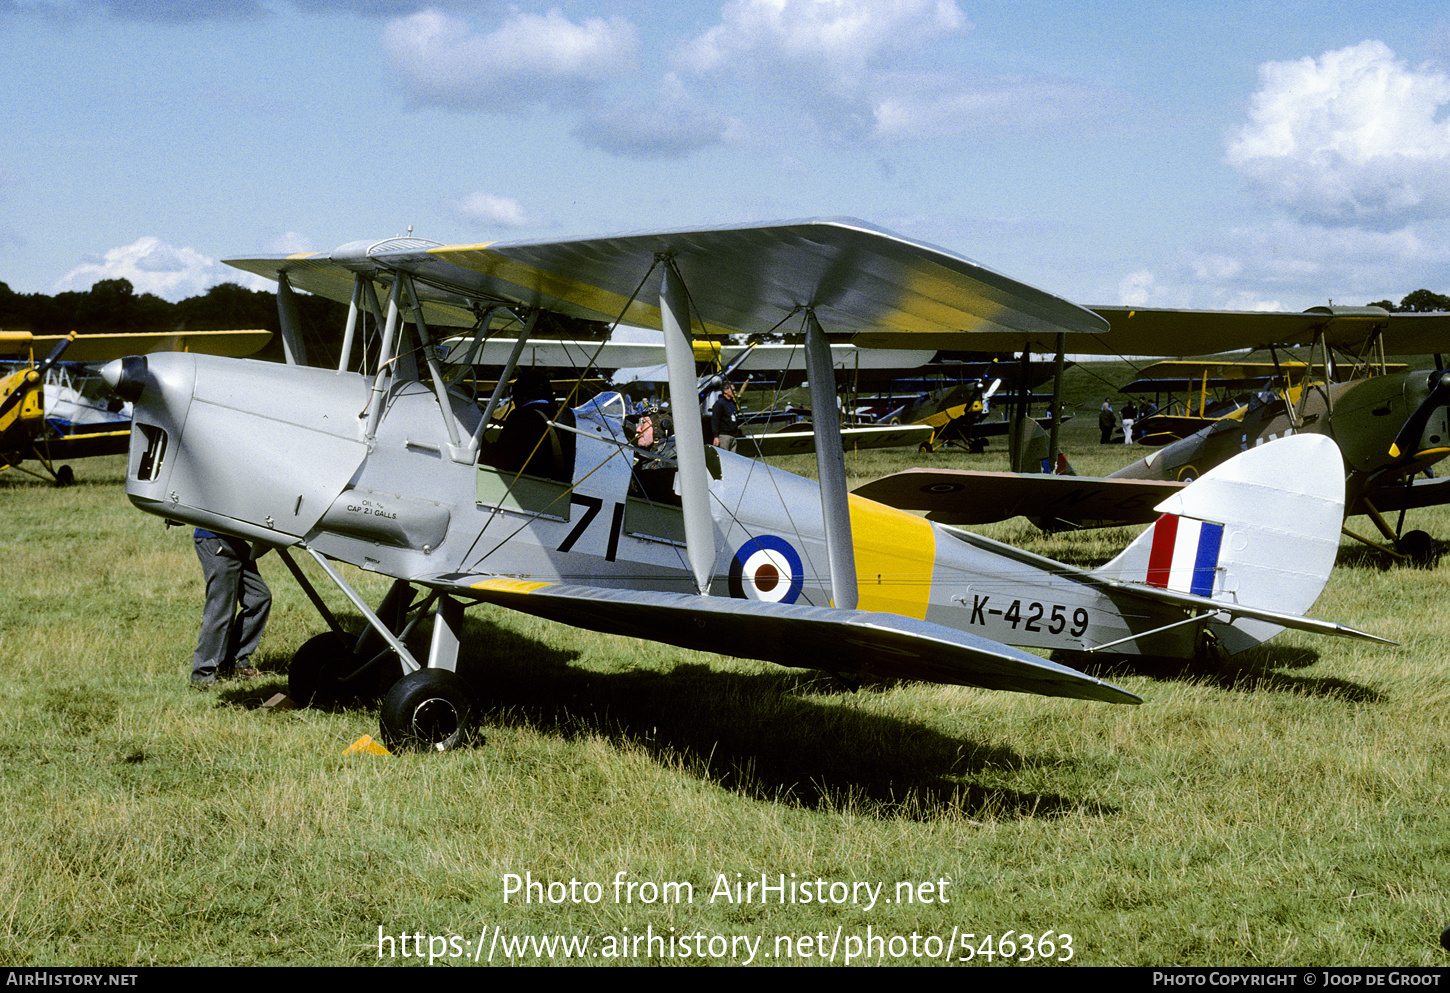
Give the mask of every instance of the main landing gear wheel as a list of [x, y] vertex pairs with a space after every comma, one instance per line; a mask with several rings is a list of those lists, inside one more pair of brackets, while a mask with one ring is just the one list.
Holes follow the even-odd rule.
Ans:
[[1422, 530], [1412, 530], [1401, 536], [1397, 542], [1397, 550], [1406, 555], [1417, 565], [1429, 565], [1434, 563], [1439, 556], [1433, 538], [1426, 532]]
[[55, 477], [55, 486], [59, 488], [64, 488], [74, 485], [75, 481], [75, 476], [72, 467], [68, 465], [62, 465], [57, 471]]
[[344, 642], [336, 633], [329, 631], [309, 639], [295, 653], [288, 670], [288, 695], [298, 707], [318, 706], [323, 707], [340, 702], [346, 695], [340, 680], [346, 673], [352, 656]]
[[381, 707], [380, 722], [383, 743], [391, 751], [418, 750], [445, 751], [459, 746], [468, 737], [473, 717], [472, 699], [461, 677], [446, 669], [425, 668], [403, 676], [388, 692]]

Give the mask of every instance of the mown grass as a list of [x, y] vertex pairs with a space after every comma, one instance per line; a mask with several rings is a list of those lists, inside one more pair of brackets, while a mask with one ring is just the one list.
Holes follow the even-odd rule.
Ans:
[[[2, 477], [4, 594], [0, 614], [0, 927], [10, 964], [378, 964], [378, 934], [456, 935], [470, 947], [486, 926], [514, 935], [755, 935], [769, 954], [778, 935], [902, 935], [1070, 933], [1075, 964], [1448, 964], [1437, 937], [1450, 918], [1450, 883], [1447, 570], [1405, 568], [1344, 542], [1339, 569], [1313, 612], [1401, 640], [1396, 649], [1292, 634], [1214, 667], [1116, 660], [1097, 671], [1147, 700], [1137, 708], [906, 683], [846, 689], [814, 674], [630, 641], [488, 609], [471, 611], [463, 663], [481, 698], [485, 743], [442, 755], [343, 756], [346, 745], [377, 728], [373, 709], [266, 713], [258, 705], [285, 685], [286, 660], [322, 623], [276, 561], [262, 561], [277, 601], [260, 660], [267, 678], [202, 694], [184, 685], [200, 609], [200, 576], [189, 538], [126, 504], [118, 459], [80, 465], [81, 484], [64, 491]], [[948, 881], [943, 902], [863, 906], [709, 902], [718, 876], [840, 882]], [[1074, 561], [1100, 561], [1124, 543], [1125, 532], [1046, 537], [1010, 521], [992, 533]], [[503, 901], [509, 873], [544, 881], [603, 884], [598, 904]], [[1001, 468], [998, 453], [852, 455], [850, 472], [862, 478], [918, 463]], [[629, 882], [691, 882], [693, 904], [616, 903], [611, 883], [621, 871]], [[1067, 440], [1078, 469], [1098, 472], [1126, 461], [1132, 449], [1099, 450], [1085, 425]], [[1450, 538], [1450, 512], [1415, 511], [1410, 524]], [[370, 598], [384, 593], [378, 577], [352, 574]]]

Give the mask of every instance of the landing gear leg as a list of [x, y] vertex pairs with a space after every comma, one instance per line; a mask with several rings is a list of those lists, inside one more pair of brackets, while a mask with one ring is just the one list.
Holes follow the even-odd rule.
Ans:
[[[1436, 543], [1428, 533], [1421, 530], [1416, 530], [1400, 533], [1404, 522], [1404, 511], [1401, 512], [1396, 529], [1391, 529], [1381, 514], [1366, 498], [1363, 503], [1371, 520], [1388, 540], [1393, 542], [1392, 553], [1419, 566], [1431, 566], [1438, 560], [1439, 552]], [[1354, 534], [1346, 529], [1346, 533], [1368, 544], [1375, 544]]]
[[[341, 630], [324, 632], [304, 643], [294, 656], [288, 671], [288, 694], [298, 706], [327, 706], [358, 700], [376, 699], [400, 674], [398, 657], [390, 645], [370, 627], [355, 637]], [[407, 634], [405, 623], [414, 592], [409, 584], [399, 581], [392, 586], [376, 613], [392, 634]]]

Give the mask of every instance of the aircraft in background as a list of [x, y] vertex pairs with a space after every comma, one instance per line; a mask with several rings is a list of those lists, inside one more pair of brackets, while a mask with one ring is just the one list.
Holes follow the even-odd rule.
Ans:
[[[761, 396], [765, 409], [742, 410], [743, 435], [737, 439], [736, 451], [761, 457], [814, 453], [815, 442], [808, 407], [794, 407], [782, 393], [789, 384], [799, 384], [806, 378], [802, 346], [773, 343], [737, 345], [697, 340], [691, 344], [698, 372], [696, 390], [704, 414], [724, 379], [751, 384], [752, 398]], [[668, 391], [664, 344], [632, 340], [614, 341], [530, 339], [515, 364], [545, 368], [561, 379], [588, 375], [594, 370], [600, 371], [591, 393], [607, 383], [628, 396], [651, 397]], [[859, 349], [847, 344], [832, 346], [834, 380], [848, 379], [854, 384], [887, 382], [904, 374], [920, 370], [934, 359], [936, 352], [911, 349]], [[493, 378], [505, 366], [518, 338], [459, 335], [443, 342], [445, 366], [470, 366]], [[916, 446], [932, 437], [929, 429], [873, 423], [847, 423], [841, 429], [846, 450]], [[637, 338], [644, 329], [632, 328], [629, 337]], [[756, 383], [757, 375], [771, 384]]]
[[[12, 331], [0, 333], [0, 365], [11, 369], [0, 378], [0, 470], [12, 468], [63, 487], [74, 481], [74, 470], [63, 461], [127, 452], [130, 436], [130, 417], [118, 406], [113, 410], [84, 387], [85, 367], [127, 355], [161, 351], [209, 350], [214, 354], [245, 356], [260, 350], [272, 336], [268, 331], [233, 331], [133, 333], [44, 336]], [[25, 460], [39, 463], [43, 473], [24, 465]], [[46, 355], [38, 364], [34, 358], [38, 352]]]
[[1347, 482], [1346, 515], [1368, 515], [1391, 546], [1384, 546], [1349, 531], [1350, 536], [1406, 557], [1422, 560], [1434, 556], [1435, 544], [1423, 531], [1403, 532], [1404, 514], [1392, 529], [1382, 512], [1439, 504], [1450, 499], [1444, 480], [1415, 477], [1450, 454], [1450, 376], [1442, 369], [1422, 369], [1371, 375], [1386, 368], [1384, 355], [1433, 350], [1450, 340], [1450, 314], [1391, 314], [1379, 308], [1317, 308], [1304, 314], [1257, 314], [1173, 311], [1127, 312], [1112, 328], [1141, 319], [1150, 332], [1117, 347], [1150, 347], [1150, 339], [1208, 351], [1233, 342], [1310, 344], [1321, 356], [1320, 367], [1335, 372], [1334, 350], [1353, 343], [1359, 353], [1357, 377], [1344, 382], [1317, 382], [1306, 377], [1287, 389], [1258, 391], [1247, 405], [1103, 478], [912, 469], [865, 484], [856, 493], [900, 508], [928, 511], [931, 520], [974, 525], [1023, 515], [1054, 530], [1152, 521], [1154, 506], [1168, 493], [1244, 450], [1290, 434], [1315, 433], [1332, 437], [1342, 451]]
[[[1343, 487], [1338, 453], [1326, 438], [1298, 437], [1250, 452], [1164, 502], [1165, 521], [1099, 570], [1079, 569], [848, 495], [825, 326], [929, 334], [965, 328], [1082, 334], [1104, 328], [1096, 315], [958, 256], [851, 220], [816, 220], [556, 241], [449, 247], [410, 238], [348, 245], [331, 253], [232, 261], [232, 265], [278, 279], [284, 342], [295, 363], [301, 352], [287, 302], [292, 285], [353, 302], [338, 370], [173, 354], [117, 360], [103, 374], [135, 408], [126, 493], [139, 509], [275, 548], [332, 629], [303, 645], [292, 661], [288, 690], [299, 703], [343, 696], [387, 674], [380, 728], [388, 746], [450, 747], [464, 739], [474, 706], [457, 666], [465, 606], [485, 602], [601, 631], [849, 676], [898, 677], [1130, 704], [1136, 695], [1016, 647], [1192, 657], [1208, 640], [1238, 652], [1287, 628], [1371, 638], [1337, 624], [1304, 617], [1331, 570], [1337, 546]], [[798, 322], [815, 399], [818, 483], [706, 445], [696, 418], [676, 418], [677, 458], [669, 465], [630, 444], [622, 396], [606, 392], [579, 406], [516, 411], [493, 439], [487, 425], [525, 345], [518, 347], [484, 408], [447, 384], [436, 355], [434, 317], [469, 317], [487, 334], [491, 308], [512, 308], [529, 327], [541, 308], [663, 329], [672, 394], [689, 395], [697, 383], [691, 332], [751, 334]], [[368, 621], [362, 637], [343, 628], [292, 557], [293, 549], [310, 556]], [[382, 327], [376, 372], [364, 376], [345, 369], [363, 310]], [[337, 561], [395, 579], [377, 611], [348, 584]], [[434, 617], [425, 661], [404, 641], [426, 615]]]

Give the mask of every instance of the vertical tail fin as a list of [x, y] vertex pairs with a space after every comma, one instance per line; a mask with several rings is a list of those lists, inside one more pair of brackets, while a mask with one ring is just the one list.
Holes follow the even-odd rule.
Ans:
[[[1303, 615], [1319, 596], [1335, 561], [1344, 512], [1344, 468], [1337, 444], [1325, 435], [1303, 433], [1258, 446], [1213, 469], [1155, 508], [1164, 515], [1115, 559], [1094, 572], [1104, 577], [1285, 613]], [[1241, 618], [1231, 623], [1210, 622], [1209, 626], [1229, 652], [1240, 652], [1273, 636], [1282, 628], [1269, 622]]]

